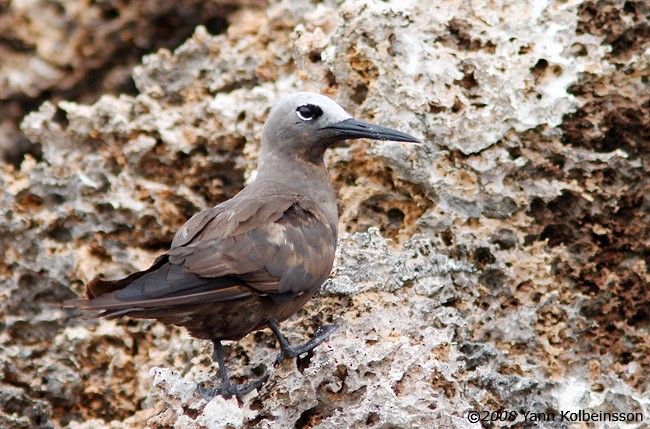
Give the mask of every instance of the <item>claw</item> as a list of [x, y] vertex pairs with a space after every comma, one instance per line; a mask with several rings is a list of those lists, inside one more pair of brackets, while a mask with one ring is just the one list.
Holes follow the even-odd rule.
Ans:
[[263, 376], [259, 379], [247, 384], [241, 385], [233, 383], [228, 376], [225, 364], [223, 347], [219, 340], [213, 340], [214, 349], [213, 352], [213, 360], [218, 363], [221, 376], [221, 385], [211, 389], [204, 387], [202, 383], [196, 387], [200, 395], [207, 400], [210, 400], [217, 396], [221, 396], [227, 400], [233, 396], [240, 397], [258, 388], [266, 382], [269, 377], [268, 373]]
[[197, 387], [199, 394], [205, 399], [209, 401], [210, 400], [217, 396], [221, 396], [225, 399], [229, 399], [233, 397], [240, 397], [245, 395], [253, 390], [257, 389], [263, 385], [269, 378], [269, 374], [266, 374], [259, 379], [244, 385], [235, 384], [230, 381], [215, 388], [206, 388], [201, 382]]
[[280, 344], [281, 350], [276, 359], [274, 365], [276, 366], [282, 363], [284, 360], [293, 358], [312, 350], [329, 337], [333, 332], [339, 328], [340, 324], [336, 323], [331, 325], [324, 325], [318, 328], [318, 329], [312, 338], [304, 344], [299, 346], [291, 346], [279, 329], [275, 321], [271, 321], [268, 325], [278, 339]]

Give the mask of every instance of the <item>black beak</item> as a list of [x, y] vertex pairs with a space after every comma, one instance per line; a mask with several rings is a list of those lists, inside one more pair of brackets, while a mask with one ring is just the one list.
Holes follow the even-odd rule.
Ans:
[[323, 128], [321, 129], [333, 130], [339, 139], [348, 139], [367, 138], [375, 140], [421, 143], [418, 139], [408, 134], [388, 128], [370, 124], [351, 118]]

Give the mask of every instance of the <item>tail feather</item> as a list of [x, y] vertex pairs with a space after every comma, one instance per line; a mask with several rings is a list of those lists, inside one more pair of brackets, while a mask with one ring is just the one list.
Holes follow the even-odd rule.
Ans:
[[86, 293], [87, 299], [78, 299], [66, 302], [64, 306], [89, 311], [98, 311], [97, 317], [115, 318], [125, 315], [130, 316], [143, 317], [160, 309], [228, 301], [260, 294], [235, 277], [202, 278], [194, 274], [185, 272], [183, 267], [169, 263], [166, 255], [157, 259], [149, 269], [134, 273], [127, 277], [119, 280], [104, 280], [97, 278], [88, 283]]
[[160, 268], [168, 259], [167, 255], [162, 255], [154, 261], [151, 267], [143, 271], [136, 272], [120, 280], [103, 280], [98, 277], [96, 277], [86, 285], [86, 295], [89, 300], [123, 289], [136, 280], [144, 275], [156, 270]]

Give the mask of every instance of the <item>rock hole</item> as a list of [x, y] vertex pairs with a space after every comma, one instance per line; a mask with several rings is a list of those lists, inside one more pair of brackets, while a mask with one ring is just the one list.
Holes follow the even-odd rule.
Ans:
[[113, 20], [119, 17], [120, 15], [120, 11], [116, 8], [108, 6], [109, 7], [102, 7], [101, 13], [101, 17], [107, 20]]
[[636, 15], [638, 13], [637, 8], [637, 3], [632, 1], [628, 1], [624, 3], [623, 10], [629, 14], [634, 14]]
[[63, 222], [66, 222], [63, 220], [59, 220], [50, 226], [45, 232], [46, 236], [56, 241], [61, 243], [68, 242], [72, 240], [72, 235], [69, 229]]
[[220, 16], [216, 16], [208, 20], [204, 25], [209, 33], [215, 35], [224, 33], [228, 27], [228, 21], [224, 17]]
[[457, 84], [458, 84], [464, 88], [469, 90], [474, 88], [478, 86], [478, 83], [474, 75], [473, 71], [466, 71], [463, 78], [459, 80], [453, 81]]
[[552, 224], [546, 226], [540, 235], [540, 239], [544, 240], [548, 239], [548, 247], [555, 247], [561, 244], [568, 243], [575, 241], [575, 235], [573, 230], [568, 226], [564, 224]]
[[444, 107], [434, 103], [429, 103], [429, 113], [434, 114], [440, 113], [441, 112], [445, 110]]
[[54, 114], [52, 118], [52, 120], [61, 126], [63, 130], [66, 130], [69, 124], [69, 120], [67, 116], [67, 112], [60, 107], [58, 105]]
[[405, 215], [400, 209], [396, 208], [392, 208], [387, 211], [387, 216], [389, 221], [394, 228], [399, 228], [404, 223]]
[[449, 230], [447, 230], [449, 229], [442, 231], [440, 235], [442, 239], [444, 244], [447, 246], [451, 246], [453, 243], [454, 234]]
[[366, 425], [368, 426], [376, 424], [380, 421], [380, 416], [375, 412], [370, 412], [366, 420]]
[[355, 88], [353, 94], [352, 93], [351, 98], [357, 105], [361, 105], [365, 100], [367, 98], [368, 88], [367, 86], [362, 84], [358, 84]]
[[532, 50], [532, 46], [528, 45], [526, 45], [521, 47], [518, 53], [520, 54], [518, 55], [524, 55], [530, 53]]
[[496, 259], [487, 247], [479, 247], [474, 252], [473, 258], [476, 262], [479, 268], [482, 269], [488, 265], [494, 263]]
[[503, 228], [493, 234], [490, 241], [498, 246], [501, 250], [510, 249], [516, 247], [518, 243], [518, 240], [516, 235], [513, 231], [508, 229]]
[[648, 324], [650, 320], [650, 309], [645, 308], [638, 311], [628, 320], [627, 324], [631, 326], [639, 326]]
[[329, 87], [332, 87], [337, 86], [337, 81], [335, 76], [332, 72], [331, 70], [328, 70], [326, 74], [325, 79], [326, 80]]
[[548, 61], [544, 59], [539, 59], [537, 63], [530, 69], [533, 74], [534, 75], [538, 77], [542, 75], [548, 67], [549, 65]]
[[457, 113], [461, 111], [465, 107], [463, 103], [457, 98], [456, 98], [454, 103], [452, 107], [452, 111], [453, 113]]
[[312, 51], [308, 54], [308, 58], [310, 62], [315, 63], [321, 62], [322, 58], [321, 56], [321, 52], [317, 51]]
[[579, 57], [586, 56], [588, 55], [588, 51], [585, 45], [584, 45], [580, 43], [574, 43], [571, 48], [571, 53], [575, 56]]
[[313, 407], [303, 412], [300, 417], [296, 422], [294, 426], [295, 429], [301, 429], [314, 426], [318, 424], [322, 419], [322, 414], [318, 408], [319, 407]]
[[310, 350], [310, 351], [303, 355], [297, 357], [296, 360], [296, 365], [298, 370], [302, 373], [305, 369], [309, 367], [311, 359], [312, 358], [314, 354], [313, 350]]
[[479, 282], [483, 285], [492, 290], [500, 289], [507, 281], [507, 277], [504, 273], [499, 270], [491, 269], [484, 272], [479, 278]]

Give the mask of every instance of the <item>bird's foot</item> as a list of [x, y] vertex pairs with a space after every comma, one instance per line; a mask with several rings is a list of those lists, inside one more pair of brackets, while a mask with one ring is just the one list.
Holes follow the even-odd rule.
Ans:
[[225, 399], [229, 399], [234, 396], [236, 397], [240, 397], [245, 395], [253, 390], [257, 389], [263, 385], [269, 378], [269, 374], [266, 374], [259, 379], [243, 385], [233, 383], [229, 380], [220, 386], [213, 388], [206, 388], [202, 383], [198, 384], [197, 389], [200, 395], [205, 399], [209, 401], [210, 400], [217, 396], [221, 396]]
[[275, 361], [275, 366], [281, 364], [284, 360], [294, 358], [300, 355], [308, 352], [312, 350], [329, 337], [332, 333], [338, 329], [340, 325], [339, 322], [331, 325], [324, 325], [318, 328], [318, 329], [312, 338], [304, 344], [299, 346], [291, 346], [287, 343], [283, 345], [281, 341], [281, 350]]

